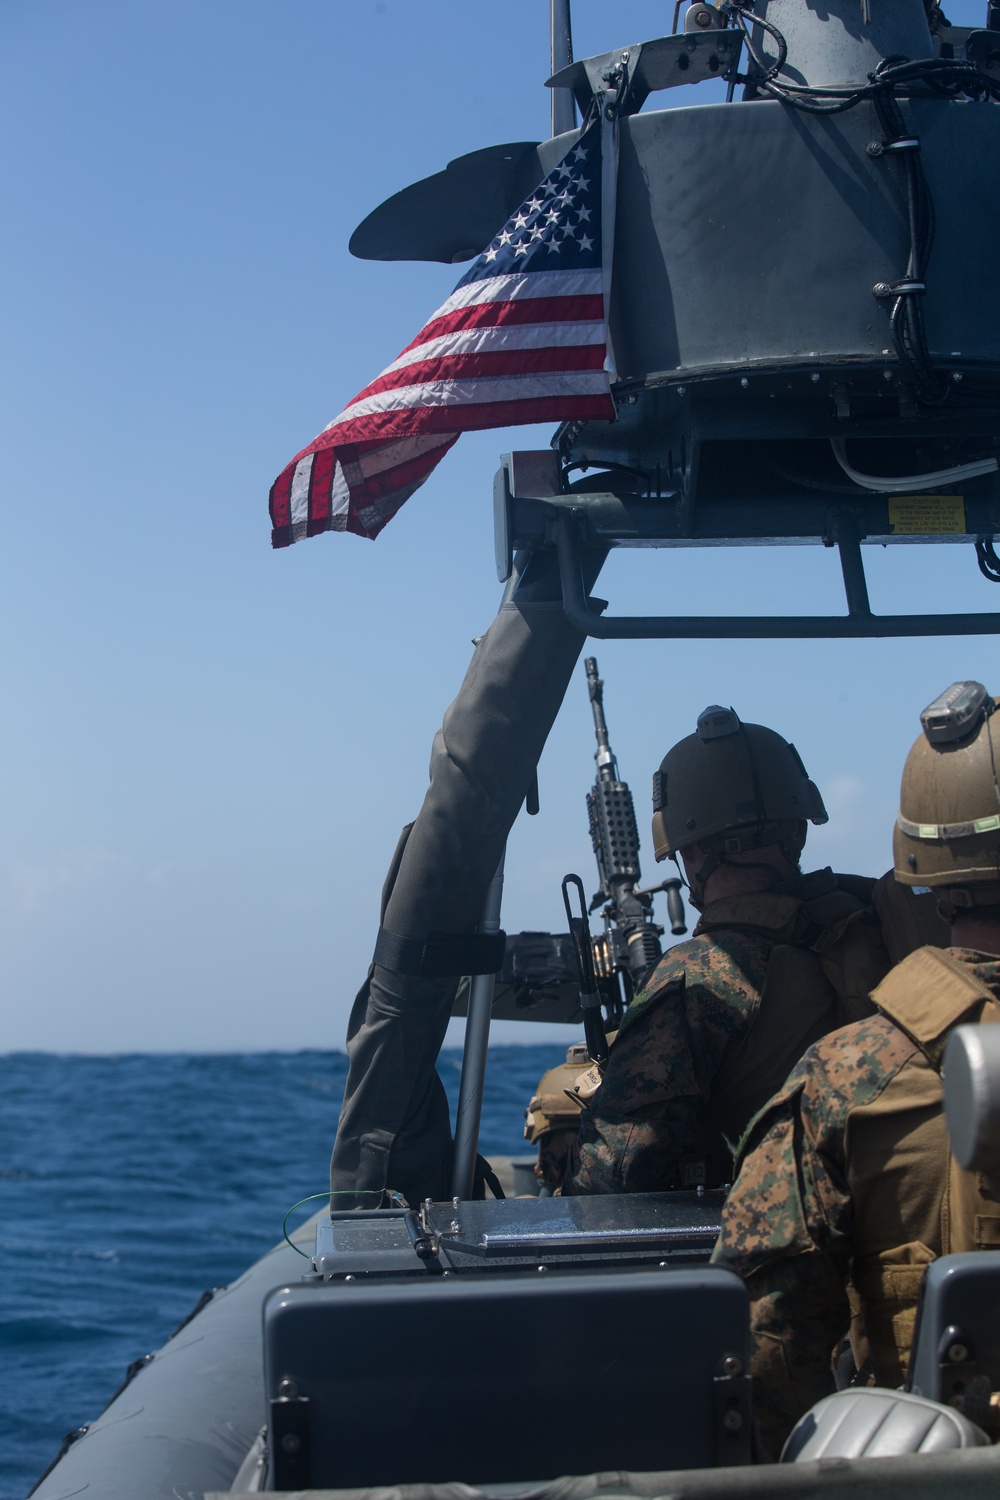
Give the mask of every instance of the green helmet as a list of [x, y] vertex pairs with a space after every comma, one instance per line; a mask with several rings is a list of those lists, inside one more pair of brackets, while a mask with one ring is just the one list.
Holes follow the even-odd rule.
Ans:
[[978, 682], [965, 681], [954, 684], [921, 714], [923, 730], [908, 754], [902, 776], [899, 813], [894, 830], [893, 848], [895, 877], [902, 884], [940, 889], [953, 907], [1000, 903], [1000, 722], [994, 714], [997, 703]]
[[699, 716], [695, 733], [684, 738], [668, 752], [654, 776], [652, 829], [655, 858], [659, 861], [694, 843], [721, 855], [783, 843], [793, 838], [802, 819], [822, 824], [829, 820], [819, 790], [809, 778], [796, 748], [768, 727], [741, 723], [734, 710], [712, 705]]

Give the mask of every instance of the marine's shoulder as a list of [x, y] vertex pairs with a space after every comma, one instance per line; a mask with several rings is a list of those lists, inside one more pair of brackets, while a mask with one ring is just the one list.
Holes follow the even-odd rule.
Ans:
[[918, 1050], [913, 1041], [887, 1016], [876, 1014], [825, 1035], [807, 1050], [773, 1101], [779, 1103], [800, 1095], [805, 1112], [819, 1106], [827, 1113], [835, 1106], [845, 1112], [872, 1102]]
[[688, 986], [703, 982], [714, 984], [725, 974], [733, 973], [744, 974], [747, 968], [766, 960], [772, 946], [766, 939], [755, 933], [733, 931], [699, 933], [669, 949], [660, 960], [641, 993], [659, 992], [682, 981]]
[[652, 1007], [674, 997], [676, 1003], [702, 1008], [716, 999], [720, 1007], [756, 998], [763, 981], [772, 944], [752, 933], [698, 934], [668, 950], [628, 1008], [623, 1028], [631, 1025]]
[[842, 1150], [847, 1123], [852, 1111], [875, 1101], [917, 1049], [909, 1038], [886, 1017], [877, 1014], [826, 1035], [808, 1049], [779, 1090], [749, 1124], [738, 1151], [738, 1163], [750, 1156], [776, 1126], [780, 1128], [792, 1117], [799, 1118], [809, 1138], [838, 1156]]

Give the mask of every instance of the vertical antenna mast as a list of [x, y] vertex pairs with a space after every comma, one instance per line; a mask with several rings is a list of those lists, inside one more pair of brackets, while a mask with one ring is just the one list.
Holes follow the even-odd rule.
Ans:
[[[550, 0], [550, 52], [551, 74], [555, 74], [573, 62], [570, 8], [570, 0]], [[551, 89], [551, 134], [556, 136], [576, 128], [576, 112], [572, 91], [564, 88]]]

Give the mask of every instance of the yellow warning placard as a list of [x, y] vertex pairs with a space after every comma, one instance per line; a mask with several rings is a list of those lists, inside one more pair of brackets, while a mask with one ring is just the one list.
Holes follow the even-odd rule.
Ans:
[[966, 532], [964, 498], [960, 495], [914, 495], [910, 496], [893, 496], [888, 499], [888, 512], [891, 529], [894, 534], [961, 534]]

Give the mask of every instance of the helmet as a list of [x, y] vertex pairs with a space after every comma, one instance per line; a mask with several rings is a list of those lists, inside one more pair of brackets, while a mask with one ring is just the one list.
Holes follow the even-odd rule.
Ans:
[[657, 862], [696, 842], [719, 856], [788, 841], [805, 818], [819, 825], [829, 820], [818, 789], [809, 778], [795, 747], [768, 727], [742, 723], [733, 709], [712, 705], [699, 716], [695, 733], [684, 738], [667, 753], [654, 777], [652, 834]]
[[945, 889], [948, 901], [956, 906], [1000, 904], [1000, 723], [993, 714], [997, 703], [980, 683], [965, 681], [954, 684], [921, 714], [923, 731], [909, 752], [902, 775], [899, 812], [894, 831], [893, 848], [895, 877], [901, 884]]

